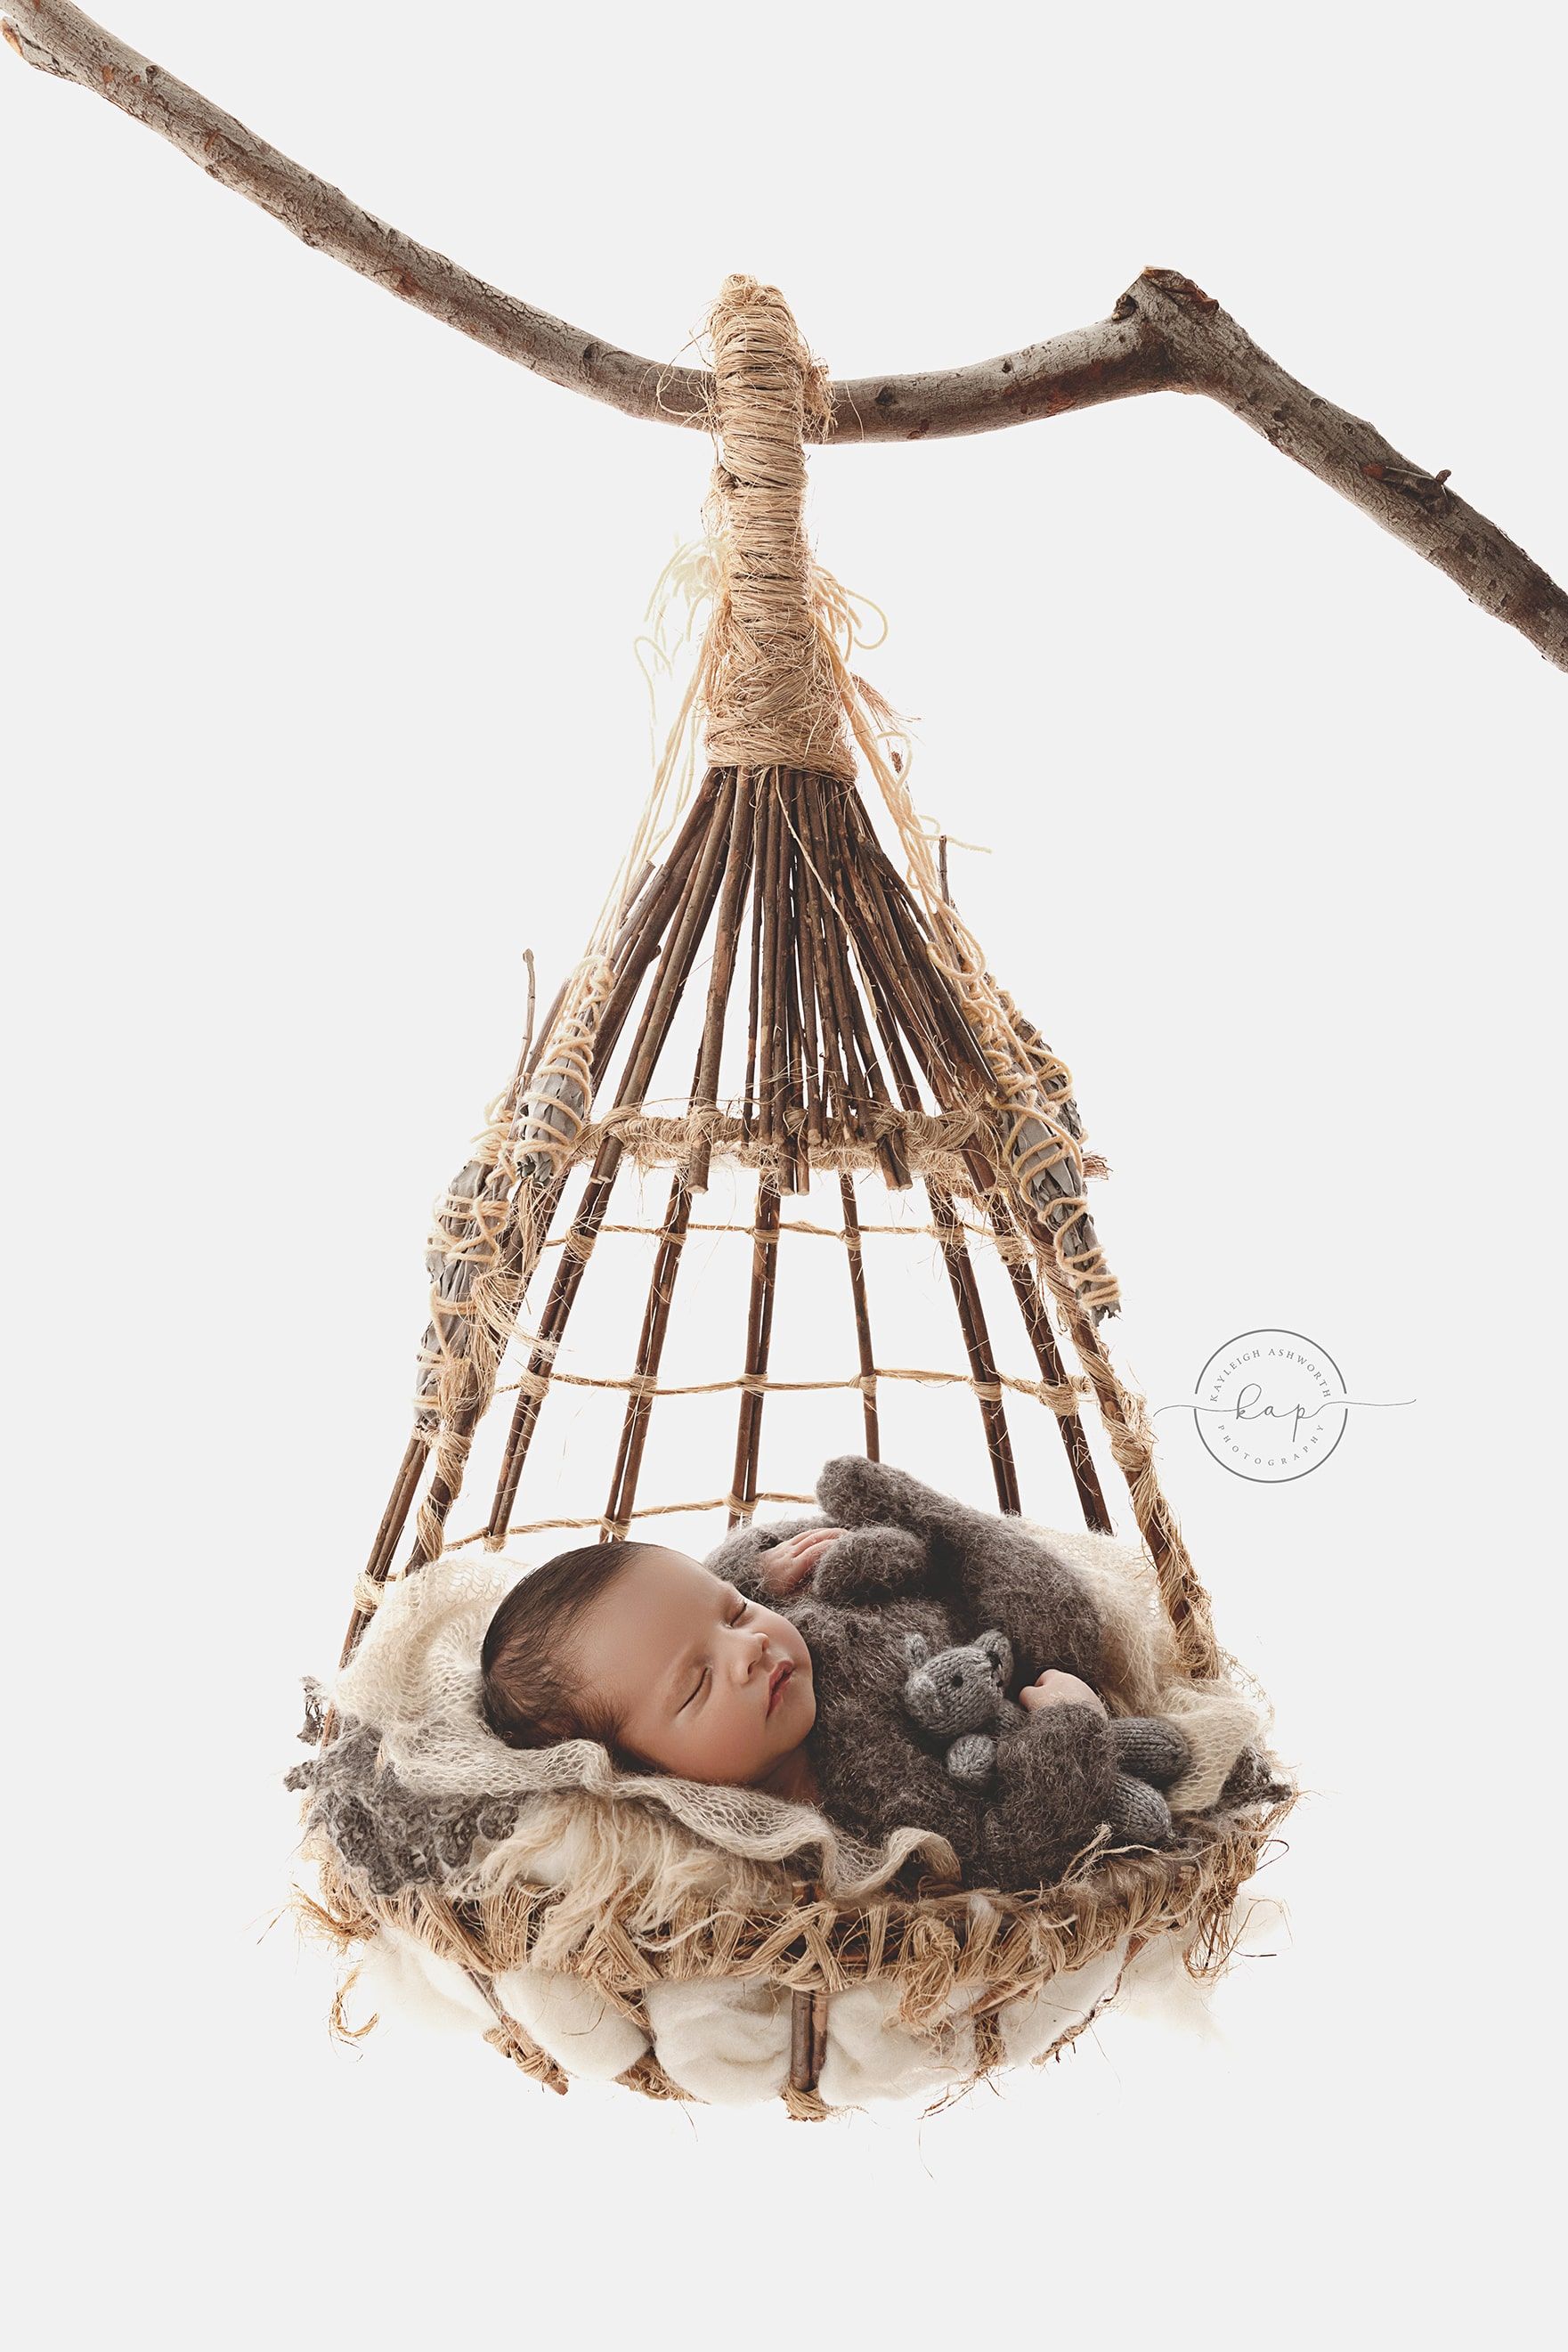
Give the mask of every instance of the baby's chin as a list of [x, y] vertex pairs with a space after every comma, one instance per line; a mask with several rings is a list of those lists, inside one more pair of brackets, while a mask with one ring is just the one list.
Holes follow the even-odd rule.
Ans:
[[809, 1654], [803, 1663], [795, 1665], [778, 1701], [773, 1719], [789, 1738], [791, 1746], [799, 1744], [814, 1723], [817, 1711], [817, 1699]]
[[787, 1743], [777, 1751], [765, 1769], [778, 1770], [803, 1748], [814, 1727], [817, 1714], [815, 1696], [808, 1690], [800, 1695], [790, 1713], [790, 1719], [782, 1735]]

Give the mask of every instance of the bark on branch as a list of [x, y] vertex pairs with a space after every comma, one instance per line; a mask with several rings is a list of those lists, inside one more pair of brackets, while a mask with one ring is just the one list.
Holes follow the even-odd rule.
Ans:
[[[1209, 396], [1440, 569], [1481, 609], [1519, 630], [1553, 666], [1568, 670], [1568, 595], [1511, 539], [1448, 488], [1450, 467], [1431, 473], [1403, 457], [1370, 425], [1295, 381], [1208, 295], [1177, 271], [1147, 268], [1120, 298], [1109, 320], [965, 367], [834, 383], [829, 445], [946, 436], [986, 431], [1155, 390]], [[14, 0], [17, 15], [0, 19], [5, 41], [26, 63], [91, 90], [170, 141], [215, 181], [256, 203], [298, 237], [514, 362], [636, 417], [702, 429], [707, 415], [707, 374], [638, 357], [503, 292], [371, 215], [64, 0]]]

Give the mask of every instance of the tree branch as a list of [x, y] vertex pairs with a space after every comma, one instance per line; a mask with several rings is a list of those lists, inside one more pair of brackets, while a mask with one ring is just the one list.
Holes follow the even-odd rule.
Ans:
[[[1321, 397], [1289, 375], [1204, 291], [1176, 271], [1147, 268], [1120, 298], [1109, 320], [966, 367], [833, 383], [829, 445], [941, 437], [991, 430], [1162, 388], [1211, 397], [1443, 572], [1479, 607], [1517, 629], [1554, 666], [1568, 670], [1568, 596], [1516, 543], [1448, 489], [1449, 467], [1433, 474], [1404, 458], [1370, 424]], [[507, 359], [563, 387], [589, 394], [634, 417], [702, 429], [707, 419], [708, 374], [631, 354], [496, 288], [377, 219], [63, 0], [16, 0], [17, 16], [0, 19], [4, 38], [27, 64], [91, 90], [167, 139], [216, 181], [256, 204], [298, 237]]]

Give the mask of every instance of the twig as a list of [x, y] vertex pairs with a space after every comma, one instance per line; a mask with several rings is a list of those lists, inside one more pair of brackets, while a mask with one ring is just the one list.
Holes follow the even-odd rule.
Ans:
[[944, 1189], [927, 1181], [926, 1188], [950, 1280], [980, 1411], [1001, 1513], [1018, 1515], [1022, 1506], [995, 1358], [977, 1279], [951, 1198]]
[[862, 1388], [862, 1403], [866, 1456], [873, 1461], [880, 1459], [879, 1406], [876, 1391], [876, 1370], [869, 1318], [869, 1308], [863, 1263], [863, 1249], [853, 1177], [847, 1170], [840, 1174], [840, 1187], [844, 1234]]
[[[737, 961], [741, 908], [750, 874], [755, 793], [753, 780], [738, 777], [718, 914], [717, 932], [711, 962], [709, 991], [692, 1101], [694, 1108], [716, 1111], [716, 1092], [725, 1024]], [[694, 1192], [707, 1189], [712, 1145], [705, 1133], [695, 1141], [688, 1183]]]
[[674, 1292], [690, 1216], [692, 1193], [679, 1172], [673, 1181], [666, 1217], [653, 1269], [635, 1364], [634, 1384], [628, 1398], [621, 1439], [603, 1522], [604, 1538], [625, 1538], [632, 1520], [652, 1409], [652, 1391], [660, 1370]]
[[[746, 1370], [748, 1381], [760, 1381], [767, 1375], [770, 1348], [779, 1219], [779, 1192], [776, 1180], [765, 1173], [759, 1175], [756, 1211], [752, 1276], [749, 1294]], [[750, 1386], [742, 1391], [728, 1522], [732, 1528], [758, 1498], [758, 1469], [764, 1393]]]

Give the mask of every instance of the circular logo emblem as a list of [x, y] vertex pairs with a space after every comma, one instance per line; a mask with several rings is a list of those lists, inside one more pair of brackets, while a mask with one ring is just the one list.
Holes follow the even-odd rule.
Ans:
[[1237, 1336], [1211, 1356], [1197, 1381], [1195, 1416], [1203, 1444], [1218, 1462], [1239, 1475], [1260, 1483], [1283, 1483], [1305, 1475], [1330, 1457], [1343, 1433], [1348, 1417], [1345, 1384], [1328, 1351], [1301, 1333], [1264, 1328]]

